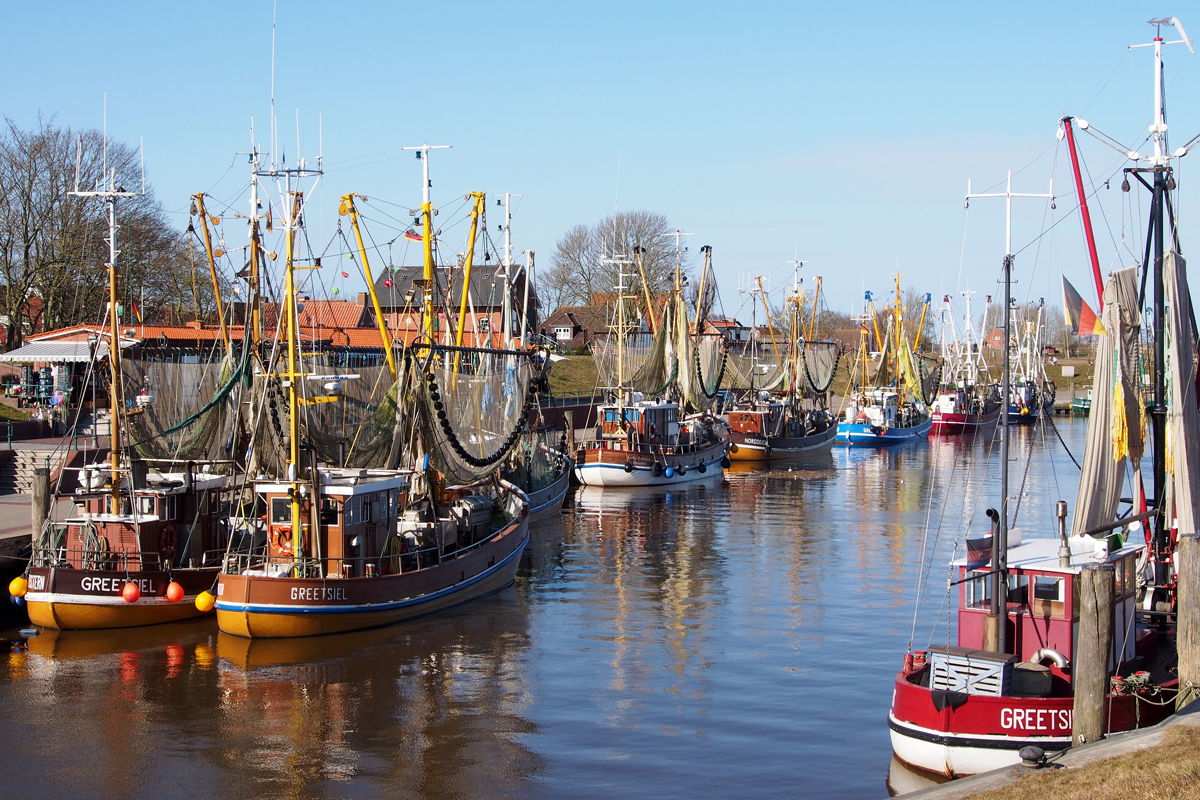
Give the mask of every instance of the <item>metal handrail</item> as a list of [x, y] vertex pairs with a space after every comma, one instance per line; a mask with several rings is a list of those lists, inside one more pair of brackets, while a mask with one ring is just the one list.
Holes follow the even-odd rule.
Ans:
[[[358, 577], [377, 577], [384, 574], [383, 570], [384, 562], [396, 560], [400, 569], [385, 574], [393, 575], [419, 571], [460, 557], [490, 542], [502, 529], [490, 531], [487, 536], [469, 545], [443, 553], [438, 545], [400, 553], [342, 558], [305, 556], [268, 555], [264, 547], [245, 552], [232, 552], [225, 554], [221, 571], [225, 574], [240, 574], [247, 569], [266, 570], [273, 565], [287, 568], [286, 572], [295, 573], [294, 577], [323, 578], [341, 578], [343, 566], [373, 565], [376, 570], [375, 575]], [[422, 565], [423, 556], [434, 556], [434, 563]], [[324, 566], [333, 563], [335, 570], [325, 570]], [[406, 564], [415, 562], [417, 566], [408, 568]], [[510, 519], [503, 527], [512, 524]]]

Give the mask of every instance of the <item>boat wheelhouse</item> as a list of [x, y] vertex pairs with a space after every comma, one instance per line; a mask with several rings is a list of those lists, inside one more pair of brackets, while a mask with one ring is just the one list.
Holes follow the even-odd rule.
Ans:
[[985, 644], [985, 623], [991, 604], [992, 571], [970, 569], [965, 558], [952, 563], [958, 575], [958, 644], [938, 646], [907, 656], [895, 682], [889, 725], [895, 755], [911, 766], [956, 778], [1020, 762], [1018, 750], [1031, 744], [1051, 753], [1071, 745], [1074, 702], [1072, 673], [1080, 616], [1079, 578], [1083, 568], [1104, 567], [1113, 569], [1112, 644], [1108, 662], [1114, 676], [1106, 702], [1106, 733], [1151, 726], [1165, 717], [1174, 704], [1164, 704], [1159, 692], [1174, 682], [1158, 660], [1158, 633], [1135, 623], [1138, 558], [1146, 547], [1140, 542], [1123, 543], [1119, 534], [1106, 538], [1070, 536], [1068, 564], [1061, 563], [1059, 540], [1040, 539], [1009, 546], [1006, 623], [1010, 653], [989, 652]]

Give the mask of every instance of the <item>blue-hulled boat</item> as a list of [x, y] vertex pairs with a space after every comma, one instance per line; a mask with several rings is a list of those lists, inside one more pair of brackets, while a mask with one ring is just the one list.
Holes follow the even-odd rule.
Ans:
[[898, 393], [893, 389], [875, 389], [867, 393], [860, 393], [849, 398], [842, 418], [839, 422], [835, 441], [842, 444], [879, 446], [900, 444], [923, 439], [928, 435], [932, 425], [932, 419], [926, 406], [921, 402], [901, 405]]

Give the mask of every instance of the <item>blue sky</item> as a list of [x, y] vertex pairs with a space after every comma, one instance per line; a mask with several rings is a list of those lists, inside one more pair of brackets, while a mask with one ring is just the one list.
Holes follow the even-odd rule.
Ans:
[[[424, 142], [455, 145], [433, 158], [433, 203], [444, 208], [446, 250], [461, 249], [465, 228], [453, 212], [469, 190], [521, 193], [513, 223], [516, 250], [536, 249], [540, 267], [548, 267], [556, 239], [575, 223], [591, 223], [619, 208], [661, 211], [692, 236], [692, 250], [711, 243], [725, 312], [739, 311], [739, 284], [760, 273], [777, 289], [791, 278], [787, 262], [798, 249], [807, 276], [821, 274], [830, 306], [846, 312], [861, 305], [862, 288], [885, 294], [898, 262], [906, 284], [938, 296], [961, 285], [993, 292], [1003, 249], [1003, 200], [975, 201], [966, 220], [962, 201], [969, 178], [978, 192], [999, 183], [1013, 167], [1015, 191], [1045, 192], [1054, 176], [1058, 209], [1033, 199], [1015, 204], [1014, 248], [1023, 247], [1076, 206], [1066, 150], [1055, 139], [1056, 120], [1075, 113], [1129, 145], [1140, 146], [1151, 117], [1151, 49], [1125, 50], [1154, 34], [1144, 20], [1174, 13], [1198, 36], [1200, 16], [1156, 3], [861, 4], [843, 7], [800, 3], [384, 3], [326, 4], [278, 2], [275, 93], [282, 149], [293, 159], [299, 108], [302, 155], [315, 158], [321, 137], [327, 174], [307, 224], [318, 251], [335, 230], [337, 195], [352, 190], [406, 207], [419, 204], [420, 162], [395, 148]], [[109, 134], [130, 144], [144, 138], [148, 179], [182, 228], [191, 192], [209, 191], [219, 202], [242, 198], [251, 114], [265, 144], [270, 105], [272, 2], [212, 2], [199, 5], [152, 3], [24, 5], [6, 10], [6, 81], [0, 110], [22, 126], [32, 126], [39, 112], [71, 127], [100, 127], [107, 92]], [[1079, 222], [1070, 217], [1018, 257], [1019, 296], [1060, 301], [1056, 275], [1063, 271], [1091, 302], [1094, 294]], [[1200, 64], [1181, 44], [1166, 48], [1171, 145], [1176, 148], [1200, 130]], [[1110, 268], [1124, 232], [1132, 250], [1143, 234], [1146, 197], [1119, 193], [1119, 177], [1094, 200], [1101, 265]], [[1080, 144], [1093, 178], [1120, 167], [1118, 155], [1085, 135]], [[1188, 160], [1183, 159], [1179, 215], [1184, 245], [1189, 243]], [[397, 210], [378, 203], [366, 209], [375, 242], [396, 236], [377, 209]], [[225, 227], [230, 246], [239, 244], [239, 224]], [[341, 284], [348, 295], [363, 287], [354, 276]]]

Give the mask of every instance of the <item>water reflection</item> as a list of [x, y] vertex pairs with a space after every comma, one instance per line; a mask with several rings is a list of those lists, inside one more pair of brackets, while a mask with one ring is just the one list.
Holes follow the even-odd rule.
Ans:
[[[0, 774], [0, 796], [166, 795], [423, 796], [518, 797], [737, 796], [876, 797], [910, 779], [889, 767], [891, 753], [886, 722], [892, 679], [913, 632], [913, 605], [923, 588], [917, 640], [953, 638], [953, 621], [938, 609], [945, 597], [946, 562], [961, 545], [966, 523], [984, 528], [983, 510], [998, 501], [998, 444], [989, 436], [880, 450], [840, 448], [819, 458], [768, 467], [738, 464], [726, 474], [679, 486], [636, 490], [579, 489], [561, 516], [535, 525], [514, 588], [432, 617], [372, 631], [300, 640], [252, 641], [218, 635], [212, 620], [124, 631], [44, 633], [20, 647], [0, 645], [0, 697], [9, 769]], [[1018, 524], [1030, 535], [1048, 535], [1054, 499], [1072, 500], [1079, 474], [1064, 454], [1041, 452], [1041, 431], [1014, 431], [1012, 495], [1022, 497]], [[1083, 424], [1059, 422], [1070, 445], [1082, 440]]]

